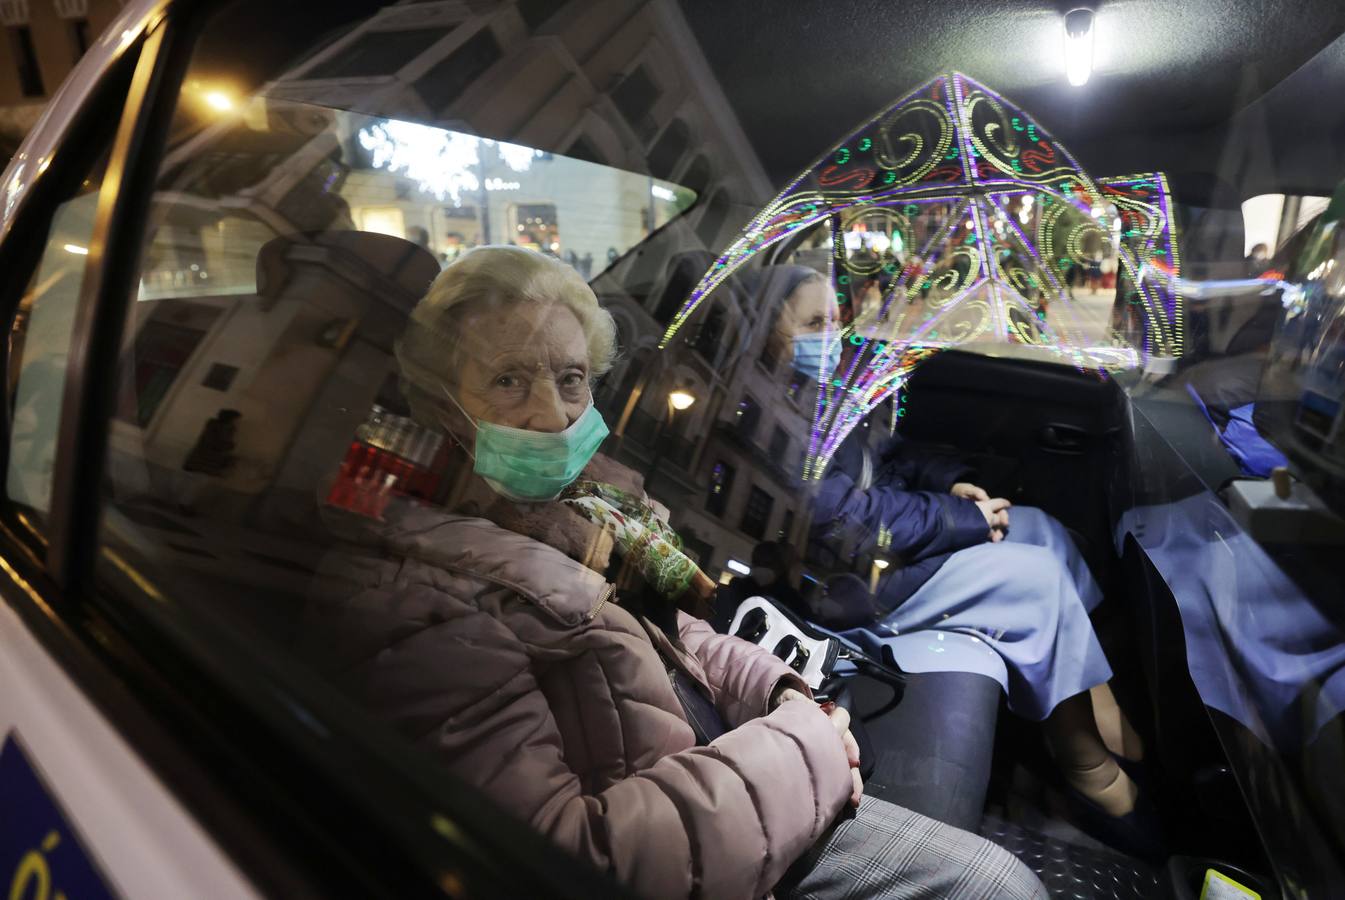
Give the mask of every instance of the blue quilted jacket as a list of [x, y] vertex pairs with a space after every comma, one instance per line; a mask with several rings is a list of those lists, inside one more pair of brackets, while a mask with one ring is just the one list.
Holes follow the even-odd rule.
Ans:
[[845, 538], [854, 538], [853, 556], [875, 550], [881, 526], [891, 533], [890, 557], [894, 563], [880, 583], [876, 599], [880, 615], [897, 607], [925, 583], [953, 552], [987, 541], [989, 532], [982, 513], [974, 502], [947, 494], [953, 483], [966, 479], [972, 470], [961, 462], [920, 452], [896, 436], [878, 449], [866, 446], [868, 430], [859, 428], [842, 443], [830, 465], [819, 490], [813, 516], [813, 539], [838, 546]]

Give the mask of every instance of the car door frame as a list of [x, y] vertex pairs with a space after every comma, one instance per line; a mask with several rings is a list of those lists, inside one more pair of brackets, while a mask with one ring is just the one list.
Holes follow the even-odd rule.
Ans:
[[[446, 895], [623, 896], [613, 882], [564, 854], [539, 835], [481, 802], [476, 790], [446, 791], [416, 750], [391, 737], [351, 733], [361, 722], [348, 720], [339, 702], [311, 702], [317, 681], [286, 665], [229, 671], [226, 653], [170, 616], [172, 604], [143, 575], [99, 547], [103, 471], [116, 398], [114, 373], [123, 349], [123, 331], [135, 286], [150, 201], [181, 82], [206, 19], [225, 0], [163, 0], [145, 7], [136, 27], [122, 32], [123, 47], [82, 96], [73, 97], [79, 111], [9, 216], [0, 248], [0, 270], [30, 272], [46, 246], [53, 201], [105, 146], [88, 137], [106, 135], [106, 93], [128, 82], [105, 171], [79, 297], [58, 431], [51, 510], [45, 525], [0, 499], [0, 601], [13, 609], [41, 646], [223, 850], [264, 893], [282, 896], [330, 895], [356, 889], [371, 896]], [[138, 596], [136, 603], [118, 602], [95, 576], [100, 561], [113, 564]], [[0, 288], [0, 307], [12, 317], [24, 285]], [[277, 690], [277, 675], [299, 685], [293, 693]]]

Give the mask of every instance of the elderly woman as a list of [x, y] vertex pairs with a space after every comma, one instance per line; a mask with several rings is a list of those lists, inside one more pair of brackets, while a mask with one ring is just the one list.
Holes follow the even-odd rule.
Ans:
[[[1112, 673], [1088, 616], [1103, 596], [1068, 533], [1056, 519], [1036, 508], [1014, 506], [971, 482], [972, 470], [961, 462], [920, 453], [897, 435], [876, 445], [868, 429], [858, 428], [842, 443], [828, 466], [812, 508], [812, 537], [821, 544], [848, 545], [852, 554], [875, 552], [880, 530], [891, 542], [885, 551], [901, 562], [883, 574], [874, 597], [827, 597], [817, 618], [836, 629], [860, 626], [891, 634], [930, 629], [974, 632], [1005, 659], [1009, 707], [1026, 718], [1043, 722], [1047, 743], [1068, 785], [1076, 792], [1076, 813], [1095, 831], [1122, 848], [1145, 856], [1156, 853], [1153, 823], [1138, 810], [1138, 787], [1101, 740], [1088, 689], [1106, 685]], [[761, 309], [779, 309], [769, 341], [781, 348], [792, 345], [795, 369], [815, 380], [830, 377], [841, 362], [835, 308], [827, 278], [804, 266], [780, 266], [762, 270], [758, 297]], [[1139, 741], [1122, 718], [1123, 744], [1137, 752]]]
[[[487, 247], [471, 251], [443, 271], [416, 309], [397, 352], [414, 416], [455, 439], [474, 516], [421, 507], [390, 507], [374, 540], [381, 554], [345, 560], [349, 592], [316, 600], [306, 623], [304, 645], [373, 711], [438, 756], [446, 766], [561, 846], [648, 897], [846, 896], [1045, 897], [1039, 882], [1008, 853], [976, 837], [860, 794], [857, 753], [844, 710], [819, 708], [792, 670], [765, 650], [723, 635], [676, 609], [711, 587], [625, 470], [594, 455], [607, 431], [589, 390], [614, 355], [614, 323], [579, 276], [561, 263], [517, 247]], [[603, 577], [612, 540], [624, 564], [638, 571], [643, 588], [622, 595]], [[854, 804], [858, 811], [837, 825], [838, 814]]]

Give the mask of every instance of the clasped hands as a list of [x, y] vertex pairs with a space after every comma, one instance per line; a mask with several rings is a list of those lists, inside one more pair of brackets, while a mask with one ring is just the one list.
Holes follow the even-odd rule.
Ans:
[[[858, 808], [863, 792], [863, 782], [859, 772], [860, 756], [858, 744], [849, 729], [850, 715], [846, 709], [832, 702], [819, 705], [821, 710], [828, 718], [839, 734], [849, 762], [852, 779], [852, 792], [850, 800], [852, 806]], [[815, 702], [808, 695], [796, 689], [782, 686], [778, 688], [773, 696], [771, 704], [772, 709], [787, 701], [800, 701]]]
[[989, 541], [999, 542], [1006, 536], [1009, 525], [1009, 516], [1008, 511], [1012, 504], [1006, 498], [991, 498], [983, 488], [967, 482], [959, 482], [952, 485], [949, 492], [953, 496], [974, 501], [985, 518], [989, 529]]

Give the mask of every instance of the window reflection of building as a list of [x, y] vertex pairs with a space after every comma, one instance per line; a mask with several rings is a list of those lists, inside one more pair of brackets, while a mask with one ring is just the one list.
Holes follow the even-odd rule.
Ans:
[[[577, 14], [554, 5], [545, 11], [528, 2], [488, 6], [407, 4], [388, 7], [332, 42], [276, 86], [271, 96], [329, 104], [335, 94], [349, 99], [352, 110], [405, 84], [409, 118], [466, 124], [472, 132], [679, 182], [684, 173], [707, 195], [717, 188], [722, 194], [711, 209], [705, 202], [689, 216], [709, 244], [729, 225], [729, 186], [735, 196], [761, 196], [770, 190], [674, 0], [624, 0]], [[460, 227], [431, 233], [433, 253], [449, 252], [442, 244], [450, 231], [481, 240], [506, 240], [507, 203], [528, 201], [528, 178], [482, 170], [482, 182], [521, 183], [516, 197], [506, 188], [488, 191], [489, 209], [483, 207], [473, 236]], [[534, 199], [553, 201], [565, 228], [558, 251], [562, 258], [592, 256], [591, 273], [602, 270], [610, 246], [620, 254], [634, 242], [610, 240], [585, 246], [572, 242], [583, 230], [557, 195], [565, 186], [557, 184]], [[636, 216], [634, 226], [645, 233], [667, 218], [658, 210], [653, 218]], [[604, 186], [588, 184], [583, 191], [603, 191]]]
[[5, 164], [26, 133], [35, 123], [49, 97], [61, 84], [88, 48], [93, 36], [101, 32], [119, 13], [122, 3], [117, 0], [12, 0], [0, 6], [0, 78], [0, 168]]
[[[695, 442], [691, 466], [677, 467], [665, 455], [647, 487], [671, 509], [675, 527], [712, 547], [711, 554], [700, 561], [715, 578], [730, 558], [749, 559], [754, 545], [763, 540], [784, 540], [803, 548], [808, 488], [800, 478], [811, 418], [801, 401], [806, 378], [795, 375], [789, 363], [775, 359], [775, 367], [767, 366], [773, 314], [760, 308], [761, 298], [732, 279], [717, 292], [715, 303], [704, 305], [695, 320], [665, 350], [637, 358], [631, 365], [646, 368], [662, 365], [664, 371], [696, 374], [704, 386], [694, 409], [703, 418], [686, 432]], [[709, 254], [684, 254], [670, 262], [665, 278], [649, 292], [648, 305], [670, 316], [713, 259]], [[645, 407], [663, 398], [664, 377], [637, 378], [632, 391], [645, 384], [644, 394], [626, 400], [626, 411], [616, 408], [610, 416], [618, 431], [639, 421]], [[617, 454], [633, 464], [651, 457], [638, 436], [627, 428]]]
[[750, 441], [754, 439], [757, 427], [761, 417], [761, 409], [759, 405], [751, 396], [744, 394], [738, 403], [734, 414], [736, 418], [736, 425], [738, 432], [744, 440]]
[[753, 484], [749, 490], [740, 525], [741, 530], [750, 537], [760, 540], [764, 537], [774, 504], [774, 498], [771, 494]]
[[[335, 248], [289, 247], [285, 264], [306, 278], [311, 297], [289, 282], [277, 300], [260, 251], [278, 236], [357, 228], [426, 243], [441, 266], [482, 241], [513, 241], [555, 253], [586, 275], [622, 327], [622, 361], [601, 385], [597, 399], [614, 431], [619, 456], [642, 471], [657, 441], [663, 448], [653, 493], [668, 496], [676, 525], [712, 572], [730, 555], [747, 558], [753, 541], [739, 529], [749, 482], [772, 497], [762, 535], [790, 530], [781, 513], [798, 488], [795, 460], [773, 459], [764, 447], [722, 433], [748, 378], [761, 407], [759, 428], [806, 429], [798, 407], [785, 399], [776, 378], [753, 362], [760, 353], [745, 294], [731, 298], [694, 352], [684, 345], [656, 352], [657, 342], [716, 247], [771, 190], [674, 2], [626, 0], [578, 17], [541, 16], [534, 6], [410, 4], [388, 7], [265, 87], [264, 98], [175, 148], [167, 163], [141, 289], [142, 300], [190, 300], [221, 312], [156, 401], [140, 433], [127, 420], [116, 437], [163, 477], [179, 468], [206, 418], [223, 408], [238, 409], [236, 465], [220, 478], [238, 513], [259, 521], [301, 508], [300, 484], [311, 483], [320, 458], [348, 445], [374, 400], [389, 366], [390, 336], [380, 334], [376, 353], [367, 339], [375, 280]], [[396, 108], [412, 120], [539, 149], [523, 172], [510, 169], [497, 144], [478, 146], [477, 188], [439, 198], [408, 174], [373, 167], [372, 152], [359, 138]], [[704, 510], [709, 448], [731, 460], [719, 515]], [[662, 428], [667, 391], [686, 383], [697, 397], [696, 405]], [[699, 203], [683, 218], [666, 195], [684, 177], [699, 189]], [[336, 452], [325, 464], [333, 470], [343, 457], [364, 490], [379, 490], [362, 457]], [[665, 285], [669, 263], [690, 250], [706, 257], [683, 266], [678, 285]], [[309, 421], [306, 409], [346, 408], [339, 422]], [[617, 167], [578, 172], [564, 154]], [[341, 402], [321, 403], [337, 377], [346, 379]], [[233, 372], [224, 391], [210, 375], [222, 366]], [[354, 391], [348, 365], [368, 368]]]
[[727, 509], [736, 471], [734, 467], [723, 461], [716, 461], [710, 468], [709, 486], [706, 504], [706, 511], [715, 516], [722, 516]]
[[220, 308], [167, 300], [151, 311], [136, 337], [134, 349], [134, 395], [123, 397], [118, 416], [143, 428], [148, 425], [177, 377], [221, 313]]

